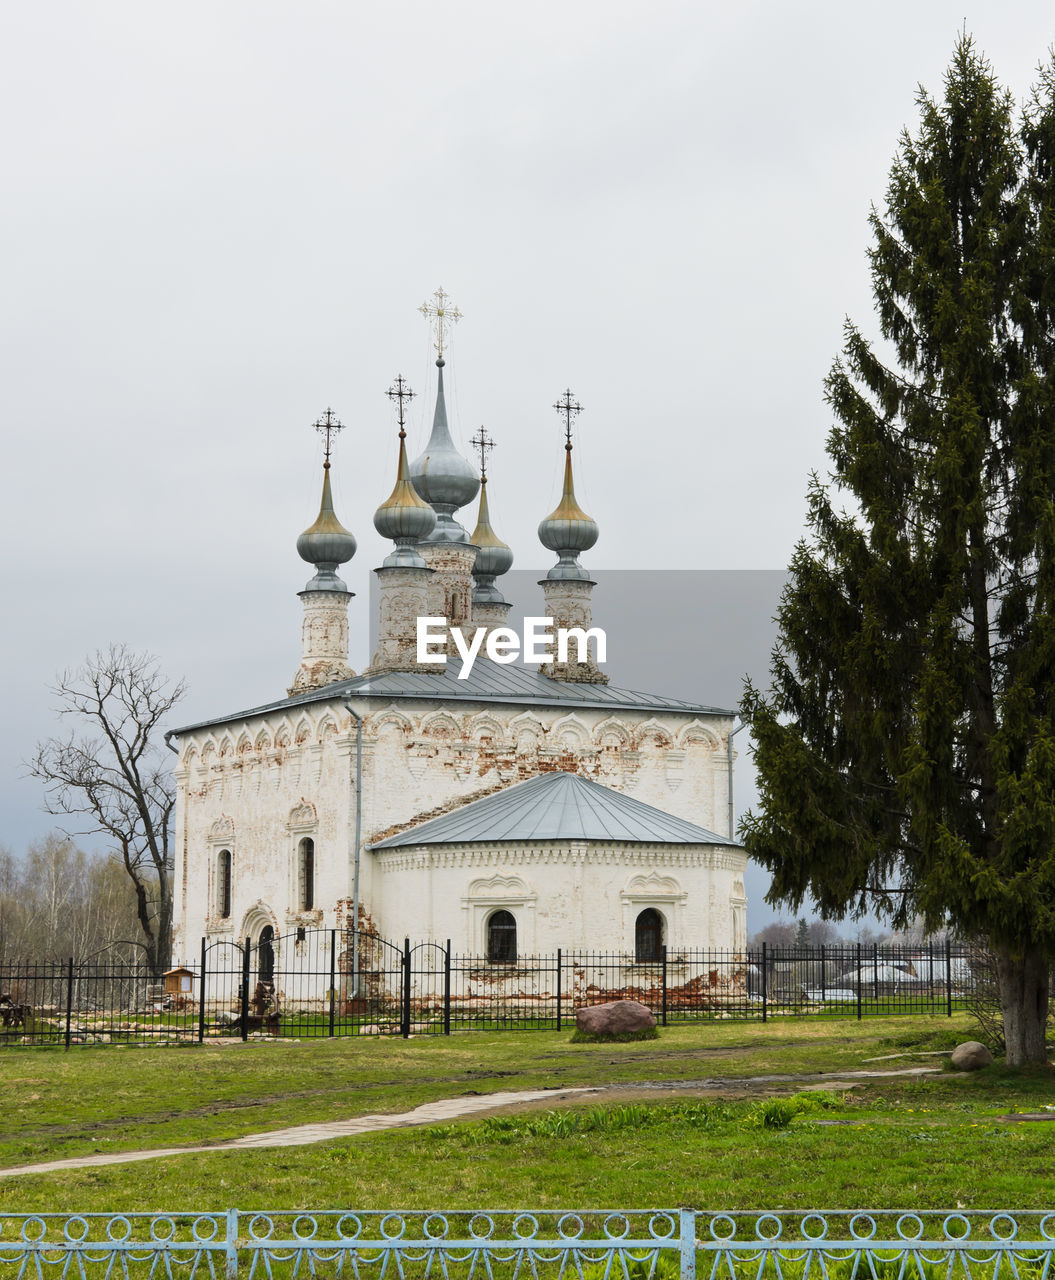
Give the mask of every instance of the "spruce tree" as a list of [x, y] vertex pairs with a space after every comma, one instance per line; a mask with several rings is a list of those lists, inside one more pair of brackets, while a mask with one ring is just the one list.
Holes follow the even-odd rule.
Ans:
[[1044, 1060], [1049, 974], [1055, 950], [1055, 281], [1055, 78], [1043, 75], [1023, 124], [1017, 124], [1012, 102], [966, 35], [958, 42], [940, 100], [918, 93], [919, 128], [901, 135], [882, 213], [873, 210], [870, 264], [881, 345], [847, 321], [844, 348], [827, 381], [825, 395], [837, 421], [829, 434], [830, 481], [811, 481], [807, 537], [796, 549], [781, 606], [769, 697], [748, 686], [742, 711], [752, 722], [761, 803], [743, 826], [751, 855], [774, 872], [770, 899], [798, 905], [811, 896], [826, 917], [877, 909], [899, 927], [919, 913], [932, 929], [945, 924], [988, 937], [997, 959], [1009, 1064]]

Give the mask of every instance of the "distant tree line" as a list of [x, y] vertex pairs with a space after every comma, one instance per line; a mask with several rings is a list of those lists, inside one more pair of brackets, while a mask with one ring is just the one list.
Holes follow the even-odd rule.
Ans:
[[112, 858], [89, 854], [61, 834], [52, 834], [31, 845], [22, 857], [0, 847], [0, 966], [56, 961], [72, 956], [80, 960], [109, 948], [117, 959], [140, 960], [143, 946], [133, 891], [123, 866]]
[[801, 916], [797, 921], [780, 920], [771, 922], [750, 937], [748, 943], [749, 949], [760, 949], [763, 943], [772, 948], [818, 948], [822, 946], [847, 946], [859, 943], [868, 948], [874, 945], [914, 947], [931, 945], [944, 946], [947, 930], [927, 934], [920, 921], [902, 930], [894, 931], [854, 923], [840, 932], [832, 922], [820, 919], [808, 920]]

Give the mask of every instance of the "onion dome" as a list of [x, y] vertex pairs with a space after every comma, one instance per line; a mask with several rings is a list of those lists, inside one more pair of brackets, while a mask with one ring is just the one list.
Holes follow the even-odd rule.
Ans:
[[547, 574], [548, 579], [572, 579], [589, 580], [588, 572], [577, 562], [578, 554], [594, 546], [599, 536], [598, 524], [581, 510], [577, 502], [574, 491], [572, 467], [572, 444], [566, 443], [566, 459], [562, 497], [558, 507], [538, 525], [538, 535], [544, 547], [559, 554], [558, 563]]
[[447, 421], [443, 380], [444, 359], [440, 358], [436, 362], [439, 372], [436, 402], [432, 432], [425, 450], [410, 467], [410, 477], [417, 492], [434, 510], [437, 516], [435, 528], [422, 540], [428, 543], [469, 543], [469, 535], [453, 518], [454, 511], [472, 501], [479, 489], [479, 481], [473, 468], [457, 451], [451, 438]]
[[340, 524], [333, 509], [329, 470], [329, 461], [324, 463], [324, 477], [320, 510], [316, 521], [297, 538], [297, 551], [303, 560], [316, 566], [317, 572], [305, 589], [311, 591], [347, 591], [347, 587], [337, 575], [336, 568], [354, 557], [357, 546], [354, 536]]
[[475, 584], [473, 595], [474, 603], [495, 602], [505, 604], [504, 599], [495, 585], [495, 578], [507, 572], [513, 564], [513, 554], [509, 546], [500, 540], [494, 531], [490, 521], [486, 487], [486, 477], [481, 477], [479, 514], [477, 525], [471, 536], [471, 543], [479, 548], [472, 572]]
[[375, 528], [381, 536], [396, 542], [395, 550], [382, 562], [385, 567], [398, 566], [420, 568], [428, 567], [415, 549], [415, 544], [425, 538], [433, 531], [437, 522], [436, 514], [430, 505], [419, 496], [410, 477], [405, 445], [406, 432], [402, 428], [399, 433], [399, 453], [396, 483], [391, 495], [376, 511], [373, 519]]

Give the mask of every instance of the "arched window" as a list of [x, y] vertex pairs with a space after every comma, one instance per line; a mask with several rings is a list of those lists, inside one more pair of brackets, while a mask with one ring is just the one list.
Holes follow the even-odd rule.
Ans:
[[663, 934], [663, 920], [659, 912], [653, 908], [646, 908], [637, 917], [635, 927], [635, 958], [638, 963], [659, 962], [662, 958]]
[[487, 922], [487, 959], [490, 964], [516, 964], [517, 954], [516, 921], [512, 913], [506, 910], [498, 910], [491, 915]]
[[272, 983], [274, 976], [275, 963], [274, 940], [274, 930], [272, 926], [268, 925], [261, 930], [258, 941], [258, 981], [262, 983]]
[[298, 859], [299, 863], [298, 882], [298, 910], [307, 911], [314, 909], [315, 848], [313, 838], [306, 837], [300, 841]]
[[217, 869], [216, 896], [217, 915], [221, 918], [226, 919], [230, 917], [232, 906], [232, 854], [230, 850], [224, 849], [218, 854]]

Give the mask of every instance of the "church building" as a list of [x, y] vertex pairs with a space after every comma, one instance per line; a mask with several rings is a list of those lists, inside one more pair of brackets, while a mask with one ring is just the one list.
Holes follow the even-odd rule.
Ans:
[[[621, 953], [639, 962], [657, 960], [660, 948], [742, 950], [746, 944], [745, 853], [729, 832], [732, 711], [611, 686], [593, 645], [574, 642], [540, 665], [492, 660], [482, 647], [466, 679], [453, 636], [433, 646], [433, 663], [418, 660], [419, 618], [441, 619], [467, 637], [504, 628], [510, 608], [497, 583], [514, 559], [491, 525], [483, 434], [479, 472], [456, 450], [448, 426], [443, 377], [447, 328], [457, 316], [440, 290], [426, 310], [435, 322], [438, 380], [431, 435], [419, 457], [408, 463], [402, 378], [390, 393], [398, 407], [399, 447], [394, 489], [373, 514], [375, 529], [393, 545], [378, 570], [379, 618], [376, 649], [359, 675], [349, 666], [348, 589], [337, 571], [356, 553], [356, 539], [338, 520], [331, 496], [331, 438], [339, 426], [329, 413], [318, 425], [327, 437], [319, 514], [295, 545], [314, 573], [303, 589], [302, 655], [285, 697], [177, 730], [174, 958], [192, 962], [201, 943], [249, 939], [276, 948], [309, 929], [364, 930], [392, 940], [451, 941], [454, 952], [499, 966], [558, 949]], [[572, 425], [577, 408], [569, 392], [561, 403], [566, 425], [564, 480], [558, 506], [539, 525], [539, 541], [556, 557], [529, 612], [553, 619], [553, 629], [592, 629], [594, 581], [579, 560], [599, 539], [598, 525], [579, 507], [574, 487]], [[469, 534], [456, 513], [478, 500], [477, 524]]]

